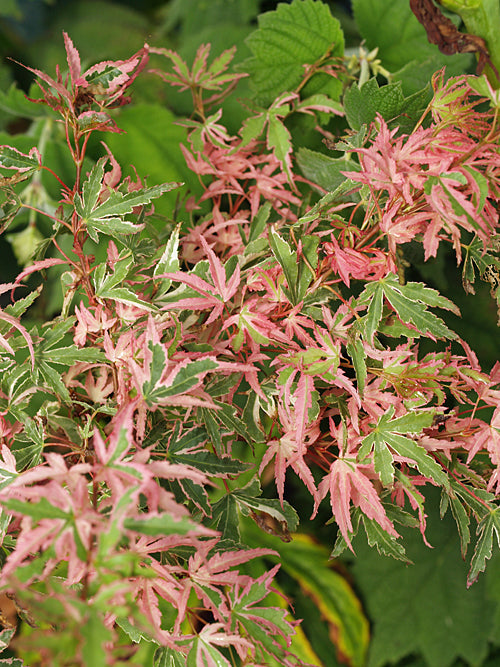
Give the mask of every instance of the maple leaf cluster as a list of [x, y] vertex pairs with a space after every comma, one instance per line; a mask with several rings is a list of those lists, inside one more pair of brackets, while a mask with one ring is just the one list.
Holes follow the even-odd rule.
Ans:
[[[127, 61], [99, 64], [82, 74], [77, 50], [65, 34], [69, 73], [65, 80], [32, 70], [43, 81], [44, 102], [60, 114], [77, 169], [75, 184], [63, 184], [53, 217], [53, 234], [41, 255], [2, 291], [17, 294], [28, 276], [63, 266], [65, 293], [60, 316], [45, 324], [29, 324], [26, 314], [42, 287], [0, 311], [1, 527], [5, 557], [0, 584], [35, 616], [50, 608], [52, 625], [75, 633], [78, 660], [86, 665], [95, 637], [112, 662], [124, 636], [154, 642], [165, 661], [176, 655], [189, 664], [229, 664], [233, 651], [244, 664], [264, 664], [269, 653], [282, 665], [298, 664], [288, 650], [295, 623], [284, 609], [266, 606], [277, 568], [254, 578], [246, 572], [248, 562], [271, 552], [245, 546], [239, 521], [275, 519], [273, 530], [286, 541], [297, 527], [297, 514], [287, 499], [287, 475], [296, 474], [310, 494], [312, 515], [327, 504], [338, 527], [334, 555], [349, 547], [362, 524], [370, 543], [383, 552], [405, 559], [397, 525], [413, 525], [425, 535], [425, 485], [441, 487], [443, 508], [451, 505], [466, 553], [472, 516], [480, 526], [468, 580], [474, 581], [491, 553], [492, 534], [500, 535], [496, 497], [500, 488], [499, 363], [488, 373], [480, 368], [476, 355], [433, 310], [459, 311], [452, 302], [422, 283], [404, 281], [400, 247], [412, 240], [422, 244], [427, 258], [435, 255], [441, 242], [451, 244], [471, 286], [475, 266], [497, 270], [492, 245], [498, 232], [499, 166], [497, 118], [492, 110], [472, 110], [475, 92], [465, 76], [448, 82], [436, 75], [431, 117], [403, 135], [378, 115], [360, 145], [349, 132], [343, 139], [347, 151], [358, 156], [358, 166], [336, 192], [318, 195], [319, 188], [295, 172], [291, 134], [285, 123], [300, 113], [340, 115], [339, 103], [323, 94], [301, 99], [301, 85], [247, 119], [239, 134], [232, 137], [222, 123], [222, 111], [206, 113], [241, 76], [226, 73], [232, 52], [209, 64], [207, 47], [200, 48], [192, 72], [173, 51], [156, 51], [175, 65], [164, 81], [192, 90], [195, 114], [188, 122], [190, 144], [182, 148], [188, 166], [200, 179], [204, 193], [186, 207], [185, 218], [171, 223], [160, 241], [148, 228], [151, 201], [181, 184], [144, 185], [123, 176], [109, 148], [86, 175], [81, 169], [90, 131], [117, 129], [105, 110], [125, 102], [123, 93], [147, 63], [147, 46]], [[16, 171], [17, 179], [2, 182], [7, 190], [44, 168], [42, 154], [0, 147], [0, 167]], [[261, 498], [260, 482], [274, 477], [277, 498]], [[421, 354], [418, 339], [448, 342]], [[326, 63], [320, 74], [337, 79], [340, 70]], [[97, 242], [107, 250], [98, 258], [89, 249]]]

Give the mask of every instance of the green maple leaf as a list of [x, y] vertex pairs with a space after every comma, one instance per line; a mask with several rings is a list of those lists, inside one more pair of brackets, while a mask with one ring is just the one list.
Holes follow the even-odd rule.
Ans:
[[401, 285], [394, 274], [390, 274], [378, 281], [369, 284], [358, 298], [358, 304], [368, 304], [367, 313], [363, 319], [366, 338], [369, 342], [373, 342], [373, 337], [383, 318], [384, 299], [388, 302], [403, 323], [415, 327], [416, 331], [413, 335], [409, 331], [408, 338], [424, 334], [431, 337], [457, 339], [457, 334], [446, 326], [444, 321], [428, 310], [428, 306], [441, 308], [449, 310], [459, 316], [460, 311], [450, 300], [442, 296], [435, 290], [427, 287], [422, 283], [411, 282]]
[[75, 318], [71, 317], [43, 330], [43, 337], [38, 340], [34, 356], [35, 361], [32, 376], [37, 383], [41, 382], [51, 389], [55, 394], [67, 402], [71, 400], [68, 390], [61, 378], [62, 368], [68, 368], [72, 365], [79, 362], [97, 363], [106, 361], [105, 353], [95, 348], [79, 348], [73, 344], [66, 344], [65, 340], [68, 336], [69, 329], [73, 326]]
[[137, 233], [143, 228], [143, 224], [136, 224], [125, 219], [125, 215], [132, 213], [134, 208], [148, 204], [154, 199], [182, 184], [178, 183], [165, 183], [124, 194], [117, 190], [110, 189], [108, 199], [102, 203], [98, 204], [99, 197], [103, 184], [105, 162], [108, 158], [101, 158], [96, 164], [82, 187], [82, 194], [76, 194], [74, 200], [75, 209], [90, 236], [94, 241], [98, 243], [99, 232], [119, 238], [124, 234]]
[[375, 469], [384, 485], [391, 486], [394, 476], [393, 460], [395, 454], [411, 460], [410, 464], [417, 468], [421, 474], [433, 480], [439, 485], [445, 487], [449, 486], [448, 477], [439, 464], [427, 454], [426, 450], [404, 434], [411, 433], [420, 433], [422, 429], [430, 426], [434, 415], [430, 412], [412, 412], [393, 420], [394, 406], [390, 406], [388, 410], [373, 427], [371, 432], [363, 440], [358, 455], [360, 461], [373, 451], [373, 458]]

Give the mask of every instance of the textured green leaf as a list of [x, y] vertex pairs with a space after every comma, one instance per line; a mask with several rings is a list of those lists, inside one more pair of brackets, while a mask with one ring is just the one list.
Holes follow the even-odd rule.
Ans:
[[424, 544], [418, 531], [401, 528], [409, 558], [414, 564], [403, 564], [382, 556], [358, 539], [355, 543], [357, 557], [353, 562], [353, 573], [373, 622], [373, 632], [367, 667], [380, 667], [395, 663], [412, 654], [422, 655], [428, 667], [448, 667], [461, 657], [466, 664], [480, 665], [488, 652], [488, 639], [492, 627], [495, 605], [486, 596], [486, 581], [483, 577], [467, 591], [466, 585], [467, 567], [460, 556], [460, 546], [454, 521], [449, 515], [440, 520], [438, 512], [439, 496], [437, 490], [428, 489], [426, 506], [428, 514], [426, 536], [434, 548], [430, 549]]
[[344, 96], [344, 106], [347, 120], [351, 128], [356, 131], [360, 130], [363, 124], [369, 125], [375, 118], [378, 113], [386, 120], [391, 128], [397, 125], [400, 132], [410, 133], [425, 109], [428, 98], [428, 92], [426, 88], [408, 97], [404, 96], [401, 82], [393, 83], [379, 87], [377, 79], [372, 78], [359, 88], [356, 82], [347, 90]]
[[338, 158], [334, 158], [319, 152], [311, 150], [307, 148], [302, 147], [298, 150], [296, 158], [298, 165], [305, 176], [314, 183], [318, 184], [327, 191], [333, 191], [342, 183], [346, 180], [345, 176], [340, 172], [345, 171], [359, 171], [360, 168], [358, 163], [346, 157]]
[[[304, 77], [304, 64], [313, 64], [329, 53], [334, 57], [343, 56], [344, 41], [339, 22], [331, 14], [327, 4], [310, 0], [294, 0], [290, 5], [279, 4], [276, 10], [259, 15], [259, 28], [247, 38], [246, 42], [255, 57], [245, 61], [243, 67], [250, 75], [250, 83], [259, 104], [267, 106], [281, 93], [294, 90]], [[311, 90], [310, 94], [322, 91], [334, 100], [340, 89], [337, 80], [321, 78], [323, 90]]]

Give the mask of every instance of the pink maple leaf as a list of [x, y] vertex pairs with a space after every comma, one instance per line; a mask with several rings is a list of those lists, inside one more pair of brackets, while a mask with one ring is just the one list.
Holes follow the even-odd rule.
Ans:
[[399, 537], [392, 523], [388, 518], [375, 488], [366, 474], [370, 466], [358, 464], [354, 459], [339, 458], [331, 464], [329, 473], [322, 480], [319, 485], [314, 511], [315, 516], [320, 501], [329, 493], [333, 515], [348, 546], [353, 551], [350, 536], [353, 530], [350, 513], [350, 504], [360, 507], [361, 511], [368, 517], [375, 520], [390, 536]]

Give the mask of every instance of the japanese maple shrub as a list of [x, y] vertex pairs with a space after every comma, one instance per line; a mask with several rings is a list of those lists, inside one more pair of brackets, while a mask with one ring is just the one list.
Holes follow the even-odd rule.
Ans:
[[[174, 51], [146, 46], [125, 61], [99, 63], [84, 71], [69, 35], [63, 34], [68, 62], [52, 76], [33, 68], [40, 91], [33, 103], [48, 108], [47, 128], [63, 134], [75, 169], [70, 182], [44, 165], [44, 139], [27, 151], [1, 145], [3, 232], [29, 212], [28, 231], [44, 217], [52, 226], [15, 280], [0, 287], [6, 304], [0, 312], [0, 384], [2, 589], [15, 599], [19, 612], [32, 626], [27, 644], [36, 645], [44, 664], [89, 666], [143, 664], [145, 645], [158, 665], [302, 665], [289, 646], [296, 622], [272, 594], [277, 565], [260, 576], [250, 577], [247, 562], [272, 552], [266, 548], [248, 548], [239, 527], [247, 520], [290, 541], [299, 519], [287, 492], [287, 472], [299, 478], [311, 496], [311, 514], [328, 505], [339, 532], [332, 529], [333, 556], [340, 554], [360, 531], [383, 553], [406, 559], [397, 526], [412, 526], [426, 537], [425, 485], [441, 488], [441, 512], [452, 508], [465, 557], [475, 525], [479, 535], [470, 561], [469, 584], [480, 575], [500, 534], [498, 492], [500, 485], [500, 363], [483, 372], [474, 352], [435, 311], [459, 312], [454, 303], [423, 283], [405, 280], [407, 243], [421, 244], [427, 260], [447, 244], [463, 266], [464, 288], [473, 293], [475, 272], [491, 283], [492, 295], [498, 300], [499, 96], [485, 77], [434, 75], [431, 94], [404, 98], [398, 85], [355, 82], [356, 63], [343, 58], [343, 34], [326, 5], [312, 0], [298, 0], [264, 16], [248, 43], [254, 54], [235, 74], [228, 71], [234, 49], [211, 60], [209, 46], [201, 46], [191, 69]], [[92, 134], [120, 132], [112, 110], [129, 103], [128, 88], [145, 71], [193, 94], [193, 110], [183, 154], [201, 189], [193, 196], [182, 183], [145, 184], [142, 174], [124, 177], [119, 163], [105, 143], [96, 162], [88, 151]], [[239, 132], [233, 134], [224, 126], [223, 103], [247, 74], [256, 92]], [[62, 285], [59, 311], [49, 322], [36, 322], [36, 305], [55, 284]], [[300, 37], [310, 48], [272, 75], [267, 50], [275, 45], [294, 55]], [[174, 219], [158, 221], [151, 204], [173, 189], [180, 191]], [[293, 146], [305, 126], [311, 137], [323, 133], [336, 156]], [[338, 187], [324, 188], [311, 165], [322, 159]], [[261, 482], [275, 478], [276, 498], [261, 497]], [[369, 116], [363, 96], [385, 102]], [[46, 191], [50, 180], [61, 192], [55, 201]], [[22, 636], [14, 644], [22, 656]]]

